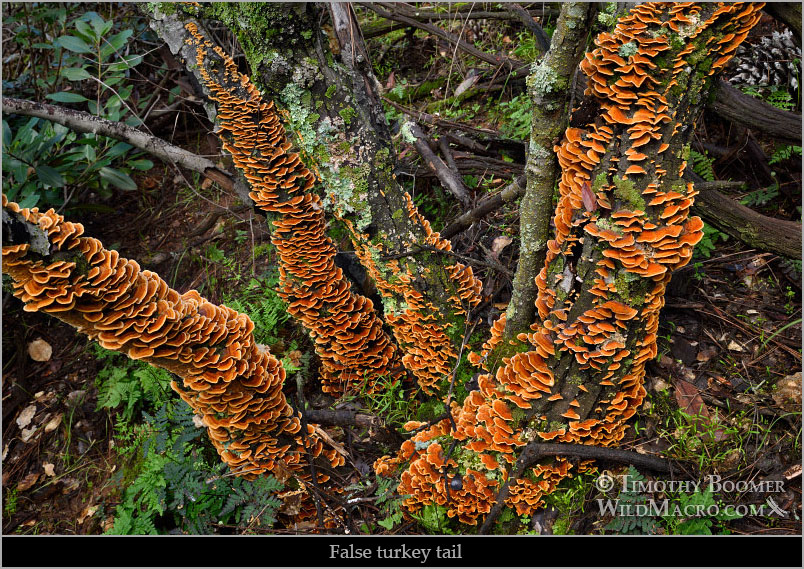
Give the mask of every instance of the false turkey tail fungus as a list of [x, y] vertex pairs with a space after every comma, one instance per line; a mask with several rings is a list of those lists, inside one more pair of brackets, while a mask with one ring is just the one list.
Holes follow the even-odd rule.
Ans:
[[317, 182], [316, 176], [302, 163], [298, 154], [292, 151], [274, 103], [263, 100], [257, 89], [222, 49], [203, 37], [194, 23], [188, 23], [189, 42], [196, 50], [196, 63], [203, 81], [218, 109], [218, 134], [237, 167], [242, 170], [251, 188], [250, 194], [256, 205], [272, 215], [272, 241], [279, 255], [280, 275], [279, 296], [288, 303], [288, 312], [308, 330], [320, 360], [323, 391], [339, 394], [349, 387], [366, 381], [370, 388], [379, 377], [397, 377], [401, 369], [398, 351], [383, 328], [370, 299], [352, 293], [341, 269], [333, 263], [337, 249], [325, 232], [326, 223], [321, 198], [310, 191]]
[[[601, 33], [580, 67], [589, 79], [585, 97], [594, 99], [602, 111], [592, 122], [567, 129], [562, 144], [555, 148], [561, 169], [560, 196], [554, 217], [555, 236], [548, 244], [547, 262], [536, 279], [538, 320], [521, 338], [530, 349], [504, 358], [496, 371], [489, 364], [500, 342], [497, 323], [481, 355], [472, 354], [471, 361], [488, 372], [478, 376], [479, 389], [471, 392], [462, 405], [452, 404], [451, 417], [415, 434], [394, 458], [384, 457], [375, 464], [378, 473], [404, 467], [398, 490], [411, 512], [433, 503], [448, 507], [448, 515], [472, 525], [489, 510], [502, 483], [513, 474], [520, 449], [534, 440], [609, 446], [623, 439], [627, 421], [643, 400], [644, 363], [655, 356], [658, 318], [671, 272], [687, 264], [702, 233], [701, 219], [688, 216], [696, 191], [680, 178], [686, 164], [684, 145], [689, 141], [696, 112], [703, 106], [710, 77], [722, 68], [760, 17], [761, 3], [684, 3], [642, 3], [621, 19], [611, 33]], [[591, 466], [556, 457], [528, 469], [523, 477], [511, 482], [505, 503], [519, 514], [532, 513], [563, 478]], [[463, 476], [463, 491], [448, 490], [444, 468], [452, 476]], [[458, 443], [450, 457], [442, 456], [453, 440]]]
[[[12, 278], [14, 295], [24, 303], [24, 311], [44, 311], [68, 323], [103, 346], [169, 371], [179, 377], [171, 385], [201, 418], [218, 453], [234, 472], [251, 479], [273, 470], [279, 461], [302, 478], [310, 477], [305, 471], [310, 457], [321, 457], [327, 466], [340, 466], [345, 459], [332, 448], [325, 448], [310, 424], [303, 433], [299, 413], [291, 408], [281, 390], [286, 374], [279, 361], [253, 339], [253, 322], [245, 315], [207, 301], [194, 290], [181, 294], [171, 288], [159, 276], [107, 249], [95, 238], [82, 237], [83, 225], [66, 221], [52, 209], [42, 214], [37, 208], [23, 209], [2, 195], [3, 216], [14, 216], [47, 234], [47, 247], [33, 252], [30, 240], [4, 235], [2, 270]], [[329, 476], [320, 473], [317, 481], [324, 482]]]

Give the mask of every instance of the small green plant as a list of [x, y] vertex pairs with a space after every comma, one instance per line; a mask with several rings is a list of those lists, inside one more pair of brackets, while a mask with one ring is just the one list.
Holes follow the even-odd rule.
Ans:
[[273, 276], [263, 279], [252, 278], [246, 287], [235, 296], [224, 296], [224, 303], [229, 307], [237, 311], [248, 315], [255, 324], [254, 336], [257, 341], [264, 344], [272, 344], [276, 342], [279, 329], [291, 319], [287, 311], [287, 306], [277, 294], [278, 276]]
[[705, 490], [696, 489], [692, 494], [681, 492], [671, 502], [667, 515], [663, 516], [667, 533], [679, 535], [713, 535], [713, 528], [720, 535], [731, 533], [723, 526], [723, 522], [741, 518], [743, 516], [725, 507], [722, 501], [715, 500], [712, 487], [708, 486]]
[[532, 118], [532, 103], [528, 93], [522, 93], [506, 102], [500, 102], [498, 106], [501, 123], [501, 132], [507, 137], [519, 140], [528, 140], [530, 135]]
[[765, 205], [779, 196], [779, 188], [778, 181], [774, 181], [774, 183], [766, 188], [761, 188], [745, 195], [740, 201], [743, 205], [756, 207]]
[[708, 154], [705, 150], [703, 154], [697, 152], [694, 150], [690, 150], [689, 153], [691, 160], [692, 158], [694, 172], [709, 182], [714, 181], [716, 177], [713, 168], [714, 160], [708, 156]]
[[381, 520], [376, 521], [378, 525], [390, 531], [397, 525], [402, 522], [404, 516], [402, 506], [402, 501], [404, 497], [395, 494], [395, 488], [398, 483], [394, 478], [378, 476], [376, 494], [378, 498], [376, 504], [380, 509], [381, 515], [386, 516]]
[[412, 517], [418, 521], [425, 530], [425, 533], [447, 535], [451, 535], [459, 533], [451, 527], [453, 520], [447, 516], [448, 507], [437, 504], [429, 504], [424, 506], [420, 512], [416, 514], [412, 514]]
[[132, 360], [121, 354], [104, 349], [94, 344], [92, 348], [96, 358], [105, 364], [96, 376], [96, 384], [98, 388], [98, 408], [118, 408], [123, 420], [127, 422], [140, 418], [136, 412], [150, 408], [156, 408], [174, 396], [170, 387], [171, 377], [165, 370]]
[[700, 258], [702, 257], [708, 259], [714, 250], [718, 241], [727, 241], [730, 236], [707, 224], [704, 224], [703, 231], [704, 234], [700, 242], [695, 246], [694, 253], [694, 257]]
[[5, 495], [5, 499], [3, 509], [5, 516], [8, 517], [16, 513], [17, 507], [18, 492], [16, 487], [7, 489]]
[[772, 165], [795, 157], [801, 157], [802, 153], [802, 147], [795, 145], [778, 145], [769, 160], [768, 163]]
[[[619, 534], [625, 534], [648, 535], [656, 533], [658, 527], [654, 516], [650, 514], [649, 504], [647, 496], [637, 491], [638, 483], [645, 482], [646, 478], [632, 466], [629, 466], [628, 477], [629, 484], [622, 488], [613, 504], [611, 510], [615, 517], [602, 529]], [[630, 515], [617, 515], [618, 508], [620, 512], [625, 512]], [[644, 508], [646, 515], [637, 515]], [[605, 510], [601, 503], [601, 509]]]
[[122, 443], [117, 450], [133, 464], [119, 473], [117, 480], [122, 488], [122, 499], [115, 512], [114, 526], [107, 534], [155, 534], [170, 531], [193, 534], [219, 533], [221, 526], [235, 525], [242, 532], [271, 527], [281, 504], [275, 494], [284, 488], [273, 476], [263, 476], [252, 481], [230, 475], [204, 435], [204, 429], [197, 424], [189, 407], [175, 398], [165, 403], [154, 415], [145, 414], [145, 423], [134, 428], [124, 423], [118, 427], [118, 435]]
[[792, 315], [795, 311], [795, 302], [796, 292], [788, 285], [785, 290], [786, 302], [784, 306], [785, 310], [788, 315]]

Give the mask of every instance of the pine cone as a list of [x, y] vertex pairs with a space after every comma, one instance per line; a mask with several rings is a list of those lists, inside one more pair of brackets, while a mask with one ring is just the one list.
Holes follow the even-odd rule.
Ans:
[[785, 87], [793, 93], [799, 90], [799, 78], [801, 71], [801, 49], [794, 44], [791, 31], [787, 30], [783, 33], [775, 32], [770, 36], [762, 37], [760, 43], [749, 45], [743, 44], [737, 50], [734, 60], [735, 68], [729, 80], [732, 84], [768, 87], [770, 86]]

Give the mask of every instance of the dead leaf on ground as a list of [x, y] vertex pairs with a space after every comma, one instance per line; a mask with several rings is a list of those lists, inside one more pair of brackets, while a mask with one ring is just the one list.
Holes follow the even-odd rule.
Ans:
[[493, 240], [491, 247], [491, 251], [495, 258], [498, 258], [503, 249], [512, 243], [512, 238], [505, 236], [499, 236]]
[[740, 352], [744, 352], [745, 350], [740, 344], [733, 340], [731, 340], [727, 346], [728, 350], [733, 351]]
[[98, 506], [93, 505], [85, 507], [79, 516], [78, 516], [77, 520], [79, 524], [83, 523], [85, 519], [92, 517], [98, 509]]
[[44, 430], [46, 432], [50, 432], [56, 429], [60, 424], [64, 413], [59, 413], [54, 417], [45, 425]]
[[[676, 379], [673, 383], [675, 387], [675, 397], [681, 411], [690, 416], [693, 424], [697, 425], [701, 432], [706, 433], [709, 431], [712, 425], [712, 418], [707, 407], [700, 394], [700, 390], [691, 383], [681, 379]], [[715, 441], [719, 441], [724, 439], [725, 435], [722, 429], [715, 429], [714, 434]]]
[[37, 431], [39, 428], [35, 425], [27, 429], [22, 429], [20, 437], [23, 442], [27, 443]]
[[29, 425], [35, 414], [37, 409], [35, 405], [29, 405], [20, 413], [16, 420], [17, 425], [21, 429], [23, 429]]
[[772, 397], [777, 406], [781, 407], [784, 411], [793, 412], [800, 411], [802, 402], [802, 371], [795, 374], [789, 375], [785, 377], [777, 382]]
[[26, 491], [32, 487], [37, 481], [40, 475], [39, 473], [29, 473], [23, 480], [18, 483], [17, 488], [17, 492], [22, 492]]
[[278, 494], [282, 501], [282, 505], [279, 511], [283, 514], [289, 516], [297, 516], [301, 510], [302, 498], [304, 491], [300, 489], [300, 490], [291, 491], [286, 493]]
[[28, 353], [33, 360], [43, 362], [49, 361], [52, 355], [52, 348], [50, 344], [41, 338], [38, 338], [28, 344]]

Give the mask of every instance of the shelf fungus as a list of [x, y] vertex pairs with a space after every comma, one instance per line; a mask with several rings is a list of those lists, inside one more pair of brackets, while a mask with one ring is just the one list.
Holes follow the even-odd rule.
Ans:
[[[433, 503], [446, 507], [448, 515], [473, 525], [492, 507], [502, 482], [509, 480], [522, 447], [533, 441], [546, 441], [606, 446], [618, 444], [644, 396], [644, 364], [655, 356], [659, 313], [670, 274], [690, 261], [693, 247], [702, 237], [702, 221], [689, 215], [696, 191], [680, 177], [685, 167], [685, 146], [691, 138], [694, 119], [704, 104], [710, 77], [722, 68], [760, 17], [761, 3], [684, 3], [640, 3], [609, 32], [601, 33], [580, 66], [588, 78], [584, 104], [600, 110], [587, 125], [572, 117], [561, 144], [555, 148], [561, 169], [560, 195], [554, 216], [555, 236], [547, 245], [547, 261], [536, 279], [538, 316], [529, 333], [519, 335], [527, 349], [495, 362], [487, 361], [500, 342], [497, 325], [481, 354], [471, 355], [471, 362], [482, 367], [477, 389], [469, 393], [462, 405], [452, 403], [451, 418], [414, 433], [395, 457], [383, 457], [374, 464], [378, 472], [402, 471], [398, 490], [411, 512]], [[510, 481], [506, 505], [520, 514], [533, 513], [564, 478], [594, 467], [592, 462], [557, 458], [544, 460], [526, 470], [523, 477]], [[463, 477], [461, 492], [446, 487], [449, 478]]]
[[[44, 311], [73, 326], [103, 346], [167, 370], [178, 376], [171, 385], [200, 417], [218, 453], [234, 472], [250, 479], [274, 470], [278, 464], [296, 473], [301, 479], [309, 478], [308, 459], [317, 457], [323, 467], [343, 465], [343, 455], [324, 445], [311, 424], [304, 433], [298, 413], [291, 408], [281, 390], [286, 374], [279, 361], [253, 339], [253, 322], [245, 315], [207, 301], [194, 290], [181, 294], [171, 288], [159, 276], [120, 256], [117, 252], [104, 249], [99, 240], [82, 236], [83, 225], [67, 221], [53, 210], [23, 209], [2, 195], [4, 234], [2, 270], [12, 278], [13, 294], [23, 302], [25, 311]], [[34, 240], [22, 233], [6, 233], [8, 219], [16, 220], [17, 227], [33, 227], [47, 237], [43, 247], [34, 246]], [[319, 474], [320, 483], [329, 477]]]
[[242, 171], [250, 186], [250, 195], [258, 207], [268, 212], [273, 224], [272, 239], [279, 256], [280, 283], [278, 293], [288, 304], [288, 312], [308, 330], [321, 362], [320, 374], [324, 391], [337, 394], [366, 382], [371, 390], [379, 377], [397, 378], [402, 368], [397, 349], [382, 327], [371, 300], [353, 293], [341, 270], [334, 263], [336, 247], [325, 232], [326, 224], [321, 198], [311, 191], [318, 179], [302, 162], [298, 154], [293, 152], [273, 102], [264, 100], [257, 89], [222, 49], [204, 38], [194, 23], [188, 23], [189, 44], [195, 48], [197, 66], [203, 83], [218, 109], [218, 134], [237, 167]]
[[[445, 386], [455, 364], [457, 356], [453, 339], [448, 334], [445, 316], [413, 286], [416, 276], [394, 259], [380, 265], [376, 260], [381, 253], [378, 245], [373, 245], [367, 235], [360, 233], [350, 220], [342, 218], [350, 233], [356, 254], [386, 302], [385, 318], [403, 355], [401, 360], [403, 365], [416, 379], [418, 385], [424, 393], [431, 395], [443, 394]], [[449, 300], [455, 315], [466, 315], [468, 310], [478, 305], [482, 299], [482, 283], [475, 277], [471, 268], [460, 263], [455, 263], [442, 268], [446, 273], [443, 280], [448, 283], [451, 289]], [[429, 221], [420, 215], [408, 193], [404, 195], [410, 220], [422, 228], [423, 242], [405, 243], [412, 248], [422, 245], [440, 250], [451, 251], [451, 243], [432, 230]], [[394, 305], [394, 298], [402, 298], [402, 305]]]

